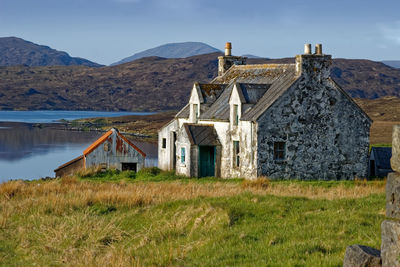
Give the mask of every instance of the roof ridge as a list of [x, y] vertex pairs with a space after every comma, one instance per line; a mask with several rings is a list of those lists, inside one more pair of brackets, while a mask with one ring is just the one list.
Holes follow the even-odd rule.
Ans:
[[88, 147], [83, 151], [83, 155], [86, 156], [86, 155], [91, 153], [94, 150], [101, 144], [113, 133], [112, 129], [111, 129], [108, 131], [94, 142]]
[[260, 68], [269, 68], [273, 69], [287, 67], [293, 67], [297, 64], [293, 63], [287, 63], [283, 64], [275, 63], [270, 63], [268, 64], [256, 64], [238, 65], [233, 65], [230, 69], [234, 68], [243, 69]]

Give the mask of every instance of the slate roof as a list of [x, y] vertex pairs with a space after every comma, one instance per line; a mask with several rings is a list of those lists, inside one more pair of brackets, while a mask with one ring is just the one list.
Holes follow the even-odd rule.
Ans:
[[267, 84], [272, 84], [279, 78], [284, 74], [289, 71], [294, 75], [295, 71], [295, 64], [254, 64], [252, 65], [233, 65], [223, 76], [217, 77], [213, 80], [213, 83], [229, 84], [233, 81], [240, 83]]
[[242, 100], [242, 103], [251, 104], [256, 104], [269, 88], [272, 84], [256, 84], [244, 83], [240, 83], [236, 85], [240, 91], [240, 96]]
[[177, 118], [188, 118], [190, 115], [190, 105], [188, 104], [184, 106], [175, 116]]
[[205, 104], [210, 104], [214, 103], [217, 98], [221, 95], [226, 86], [226, 84], [214, 84], [210, 83], [208, 84], [198, 84], [202, 96]]
[[246, 113], [242, 115], [241, 120], [246, 121], [252, 121], [257, 120], [259, 116], [260, 116], [285, 92], [292, 86], [297, 79], [294, 71], [288, 71], [277, 79], [275, 81], [259, 101], [255, 104], [253, 108], [249, 109]]
[[200, 113], [200, 119], [222, 120], [226, 121], [229, 120], [229, 100], [231, 93], [233, 89], [234, 83], [230, 83], [225, 89], [220, 96], [214, 103], [214, 104], [210, 106], [208, 110], [207, 109], [204, 113]]
[[206, 145], [213, 146], [220, 145], [220, 143], [216, 132], [213, 126], [214, 125], [210, 125], [188, 124], [184, 124], [184, 127], [189, 138], [191, 144], [194, 145]]
[[[266, 110], [295, 82], [297, 78], [295, 70], [295, 64], [255, 64], [253, 65], [233, 65], [223, 76], [215, 78], [211, 84], [197, 84], [200, 88], [201, 93], [208, 91], [214, 90], [215, 94], [215, 98], [210, 99], [207, 105], [200, 105], [205, 108], [200, 113], [200, 119], [207, 120], [229, 121], [229, 100], [235, 83], [240, 91], [242, 101], [247, 108], [242, 115], [241, 120], [255, 121]], [[187, 105], [175, 116], [178, 118], [188, 118], [190, 114], [189, 104]]]
[[392, 148], [390, 147], [372, 147], [371, 150], [371, 155], [374, 154], [374, 157], [376, 165], [378, 169], [391, 169], [390, 160], [392, 156]]

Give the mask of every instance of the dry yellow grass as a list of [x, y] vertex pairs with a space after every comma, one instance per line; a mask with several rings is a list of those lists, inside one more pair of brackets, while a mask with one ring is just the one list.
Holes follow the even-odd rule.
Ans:
[[332, 187], [326, 187], [295, 183], [271, 183], [267, 180], [259, 179], [252, 181], [245, 181], [241, 184], [220, 182], [206, 183], [190, 183], [178, 181], [170, 182], [148, 182], [128, 183], [124, 182], [114, 183], [98, 183], [79, 181], [73, 177], [65, 177], [58, 180], [48, 181], [41, 183], [31, 183], [20, 181], [11, 181], [0, 185], [0, 203], [4, 204], [11, 198], [21, 197], [20, 208], [26, 208], [36, 204], [40, 209], [64, 210], [65, 206], [85, 206], [97, 203], [106, 204], [120, 204], [130, 206], [140, 206], [160, 203], [173, 200], [186, 200], [198, 197], [218, 197], [231, 196], [246, 192], [260, 195], [291, 196], [315, 199], [359, 198], [378, 193], [384, 193], [384, 183], [380, 182], [373, 183], [355, 182], [354, 186], [339, 185]]

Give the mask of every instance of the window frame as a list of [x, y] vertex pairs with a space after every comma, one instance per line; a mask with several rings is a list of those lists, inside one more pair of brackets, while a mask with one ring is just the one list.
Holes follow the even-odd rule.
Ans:
[[199, 117], [198, 104], [193, 104], [193, 113], [194, 113], [193, 115], [195, 120], [198, 120]]
[[166, 148], [167, 140], [166, 138], [162, 138], [162, 148], [165, 149]]
[[236, 126], [239, 124], [239, 105], [237, 104], [233, 104], [233, 125]]
[[181, 147], [181, 161], [180, 159], [181, 164], [185, 164], [186, 158], [186, 151], [185, 147]]
[[234, 167], [239, 168], [240, 166], [240, 142], [238, 140], [234, 140], [233, 143], [233, 153]]
[[273, 156], [275, 161], [285, 161], [286, 159], [286, 142], [282, 141], [277, 141], [273, 143]]

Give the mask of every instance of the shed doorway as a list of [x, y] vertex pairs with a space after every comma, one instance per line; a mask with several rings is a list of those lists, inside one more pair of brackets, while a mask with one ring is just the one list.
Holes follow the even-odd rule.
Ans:
[[375, 160], [370, 160], [370, 177], [374, 177], [376, 176], [375, 165]]
[[199, 177], [202, 177], [215, 176], [215, 163], [216, 155], [215, 157], [216, 151], [216, 147], [214, 146], [199, 146]]
[[137, 172], [137, 163], [122, 163], [122, 171], [126, 171], [128, 170]]

